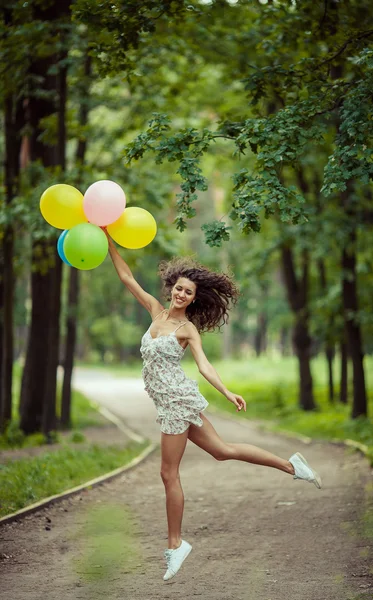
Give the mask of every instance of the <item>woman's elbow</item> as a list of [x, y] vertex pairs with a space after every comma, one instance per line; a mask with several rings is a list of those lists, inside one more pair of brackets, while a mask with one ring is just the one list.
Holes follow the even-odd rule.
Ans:
[[205, 363], [198, 365], [199, 373], [203, 376], [205, 377], [209, 372], [211, 365], [208, 363]]
[[128, 274], [124, 272], [123, 272], [119, 274], [120, 281], [125, 285], [128, 287], [128, 284], [130, 280], [130, 278]]

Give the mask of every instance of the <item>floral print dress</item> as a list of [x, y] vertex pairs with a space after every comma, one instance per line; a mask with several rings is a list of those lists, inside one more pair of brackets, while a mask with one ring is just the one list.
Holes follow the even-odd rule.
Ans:
[[185, 351], [178, 341], [175, 332], [186, 323], [182, 323], [172, 333], [152, 338], [150, 331], [151, 325], [142, 338], [140, 351], [143, 359], [143, 368], [142, 373], [146, 391], [153, 400], [158, 413], [157, 421], [160, 425], [162, 433], [175, 435], [180, 434], [187, 430], [191, 423], [201, 427], [203, 423], [199, 413], [207, 408], [208, 402], [199, 391], [197, 382], [187, 377], [180, 365], [180, 361]]

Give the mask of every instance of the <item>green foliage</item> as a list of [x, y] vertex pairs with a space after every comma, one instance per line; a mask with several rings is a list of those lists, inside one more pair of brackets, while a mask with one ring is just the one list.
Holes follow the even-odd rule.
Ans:
[[24, 444], [25, 436], [23, 432], [19, 429], [18, 424], [12, 421], [7, 427], [4, 433], [0, 437], [0, 448], [4, 449], [9, 448], [19, 447]]
[[80, 431], [73, 431], [69, 437], [69, 441], [72, 443], [84, 443], [86, 440], [86, 438], [84, 434]]
[[[195, 47], [201, 64], [211, 61], [237, 89], [236, 97], [246, 92], [250, 105], [241, 111], [241, 120], [223, 114], [223, 101], [216, 106], [218, 121], [209, 127], [179, 129], [165, 116], [155, 115], [148, 129], [142, 132], [125, 148], [126, 161], [144, 157], [146, 151], [153, 150], [156, 161], [180, 161], [178, 172], [182, 179], [176, 223], [180, 231], [186, 227], [186, 219], [196, 215], [196, 172], [184, 168], [185, 160], [198, 167], [198, 178], [206, 186], [199, 164], [204, 153], [213, 152], [217, 138], [234, 141], [236, 159], [241, 162], [248, 150], [251, 156], [244, 161], [251, 163], [234, 173], [231, 217], [243, 234], [261, 230], [263, 217], [273, 216], [285, 223], [307, 223], [314, 204], [320, 191], [328, 195], [345, 189], [345, 182], [352, 179], [365, 186], [371, 178], [371, 133], [366, 124], [371, 119], [372, 54], [367, 45], [371, 32], [359, 28], [361, 6], [328, 8], [322, 16], [316, 3], [312, 8], [299, 5], [288, 11], [282, 3], [253, 7], [249, 2], [230, 7], [225, 3], [212, 3], [201, 11], [198, 24], [194, 23]], [[299, 169], [307, 169], [316, 158], [318, 187], [313, 190], [313, 197], [306, 197], [297, 180]], [[228, 239], [227, 229], [215, 221], [204, 228], [207, 244], [215, 246]], [[208, 29], [217, 30], [221, 49], [227, 47], [231, 52], [215, 54], [213, 62], [210, 54], [212, 42]], [[184, 24], [184, 46], [189, 48], [192, 42], [188, 35], [192, 28], [187, 18]], [[245, 27], [232, 29], [230, 18], [242, 23], [250, 22], [250, 38], [245, 33]], [[341, 236], [348, 233], [340, 224], [343, 215], [333, 221]], [[165, 54], [174, 60], [171, 41]], [[242, 89], [236, 77], [245, 70]], [[329, 214], [323, 210], [322, 222], [329, 220]], [[178, 28], [175, 24], [168, 32], [169, 37]], [[158, 56], [152, 52], [153, 69]], [[210, 105], [214, 105], [215, 98], [209, 98]], [[321, 174], [325, 166], [324, 181]]]
[[223, 241], [229, 240], [229, 232], [232, 228], [228, 226], [222, 221], [214, 221], [210, 223], [202, 225], [201, 229], [205, 232], [205, 236], [206, 242], [210, 247], [221, 247]]
[[[43, 445], [47, 443], [46, 437], [41, 433], [36, 433], [25, 436], [24, 432], [19, 427], [18, 419], [14, 419], [7, 427], [4, 433], [0, 435], [0, 449], [4, 450], [20, 448], [29, 448]], [[59, 438], [56, 432], [50, 432], [49, 442], [50, 441], [58, 442]]]
[[182, 177], [181, 193], [177, 194], [179, 215], [176, 221], [177, 228], [182, 232], [186, 227], [184, 217], [191, 218], [195, 216], [196, 212], [191, 203], [197, 199], [196, 190], [205, 191], [207, 187], [207, 180], [202, 174], [199, 164], [199, 156], [205, 152], [213, 138], [212, 132], [205, 130], [199, 132], [192, 128], [188, 128], [179, 132], [174, 136], [167, 136], [166, 132], [170, 130], [169, 120], [166, 116], [154, 113], [147, 131], [141, 134], [126, 147], [125, 156], [126, 163], [130, 164], [132, 160], [143, 157], [145, 151], [151, 149], [156, 152], [156, 163], [161, 163], [166, 159], [171, 162], [177, 160], [181, 163], [176, 173]]
[[192, 4], [183, 0], [163, 0], [159, 2], [154, 0], [146, 0], [140, 3], [135, 0], [123, 1], [114, 4], [108, 0], [98, 3], [93, 0], [77, 0], [73, 5], [73, 19], [82, 26], [89, 37], [91, 51], [97, 58], [99, 70], [102, 76], [116, 74], [118, 70], [129, 71], [135, 68], [128, 55], [129, 50], [138, 46], [143, 36], [154, 32], [157, 21], [180, 17], [186, 9], [193, 8]]
[[138, 339], [142, 336], [141, 327], [130, 322], [127, 322], [121, 319], [119, 315], [109, 315], [96, 320], [91, 327], [91, 334], [94, 342], [99, 345], [103, 345], [114, 349], [122, 347], [133, 348], [138, 346]]

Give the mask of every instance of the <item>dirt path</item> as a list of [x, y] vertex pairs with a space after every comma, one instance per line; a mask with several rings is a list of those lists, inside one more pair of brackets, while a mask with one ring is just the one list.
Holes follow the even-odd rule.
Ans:
[[[112, 600], [190, 599], [199, 597], [208, 600], [372, 600], [373, 596], [372, 541], [365, 538], [360, 528], [366, 494], [372, 494], [372, 476], [366, 460], [340, 447], [320, 443], [307, 445], [259, 431], [250, 424], [209, 415], [218, 432], [228, 440], [250, 441], [287, 458], [296, 448], [303, 452], [323, 477], [324, 487], [321, 491], [306, 483], [294, 481], [289, 476], [271, 469], [234, 462], [219, 463], [189, 443], [180, 469], [185, 496], [184, 536], [193, 546], [193, 551], [180, 572], [169, 584], [162, 581], [164, 567], [162, 555], [166, 542], [164, 492], [159, 476], [159, 452], [121, 478], [44, 510], [22, 521], [1, 528], [0, 600], [93, 600], [105, 598]], [[102, 392], [103, 403], [126, 417], [129, 424], [155, 440], [159, 435], [151, 402], [141, 391], [141, 384], [115, 380], [111, 389], [109, 379], [101, 380], [98, 373], [94, 379], [81, 372], [76, 384], [87, 393], [92, 386], [98, 396]]]

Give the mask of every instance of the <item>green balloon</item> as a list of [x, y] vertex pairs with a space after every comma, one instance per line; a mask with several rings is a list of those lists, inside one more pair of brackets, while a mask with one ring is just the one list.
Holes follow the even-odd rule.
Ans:
[[97, 226], [90, 223], [82, 223], [71, 228], [68, 232], [65, 238], [63, 247], [66, 258], [71, 265], [81, 270], [90, 270], [95, 268], [103, 262], [108, 252], [108, 241], [104, 232]]

